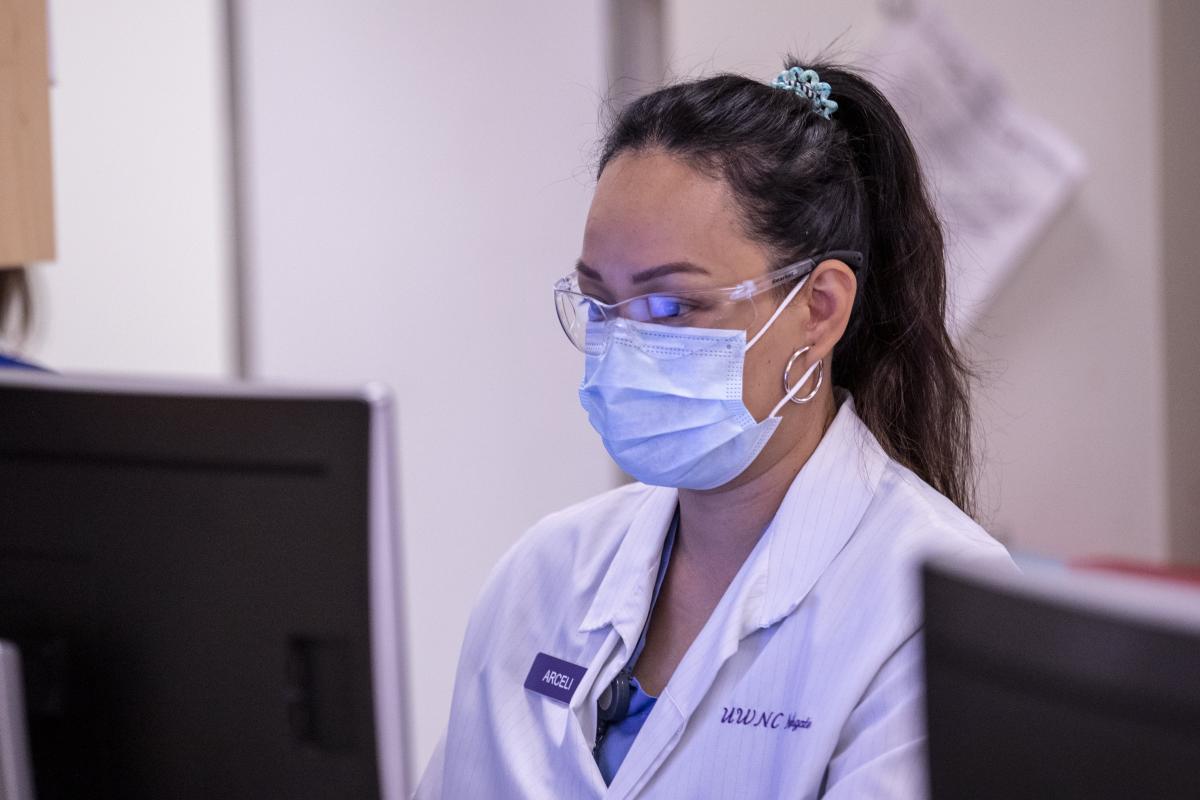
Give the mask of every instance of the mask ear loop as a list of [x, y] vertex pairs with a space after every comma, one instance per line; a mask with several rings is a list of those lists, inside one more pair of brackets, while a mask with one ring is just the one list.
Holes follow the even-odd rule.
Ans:
[[746, 345], [745, 350], [748, 351], [765, 333], [790, 303], [806, 283], [811, 273], [805, 275], [785, 297], [783, 301], [779, 304], [772, 315], [762, 327]]
[[[747, 344], [745, 350], [747, 351], [759, 340], [782, 313], [799, 292], [806, 284], [811, 272], [803, 277], [784, 298], [767, 321]], [[820, 359], [810, 366], [796, 384], [788, 390], [784, 396], [772, 410], [767, 418], [775, 417], [786, 404], [799, 394], [800, 390], [805, 386], [812, 374], [821, 364]]]

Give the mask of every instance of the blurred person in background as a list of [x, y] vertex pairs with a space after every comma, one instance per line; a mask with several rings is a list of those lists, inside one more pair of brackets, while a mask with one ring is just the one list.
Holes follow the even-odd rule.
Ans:
[[30, 287], [26, 270], [20, 267], [0, 269], [0, 368], [41, 369], [17, 357], [9, 348], [11, 343], [17, 343], [17, 348], [27, 335], [32, 320], [32, 304]]

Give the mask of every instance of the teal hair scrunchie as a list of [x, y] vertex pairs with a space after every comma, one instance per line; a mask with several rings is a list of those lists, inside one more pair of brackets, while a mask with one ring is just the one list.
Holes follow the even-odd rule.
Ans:
[[813, 111], [829, 120], [838, 107], [838, 103], [830, 99], [832, 87], [827, 83], [820, 81], [817, 71], [793, 67], [780, 72], [772, 85], [776, 88], [785, 89], [809, 100]]

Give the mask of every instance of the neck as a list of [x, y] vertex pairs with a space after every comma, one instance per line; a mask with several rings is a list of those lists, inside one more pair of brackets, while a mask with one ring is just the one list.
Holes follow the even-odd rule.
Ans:
[[806, 407], [789, 406], [783, 413], [783, 421], [772, 440], [747, 472], [727, 485], [706, 491], [679, 490], [680, 524], [674, 553], [700, 566], [727, 585], [759, 540], [777, 511], [797, 475], [814, 452], [835, 414], [836, 408], [831, 390], [826, 388]]

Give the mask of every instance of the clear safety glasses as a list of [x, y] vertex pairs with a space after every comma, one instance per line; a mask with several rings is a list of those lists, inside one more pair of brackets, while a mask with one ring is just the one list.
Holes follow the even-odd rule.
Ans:
[[644, 294], [615, 303], [605, 303], [580, 291], [577, 273], [572, 273], [556, 282], [554, 289], [558, 318], [567, 337], [576, 348], [588, 354], [599, 355], [607, 351], [611, 326], [607, 323], [621, 318], [676, 327], [703, 328], [747, 331], [747, 339], [758, 316], [753, 297], [792, 284], [808, 275], [821, 262], [830, 259], [842, 260], [857, 271], [862, 261], [861, 253], [854, 251], [831, 251], [792, 264], [752, 280], [747, 280], [731, 287]]

